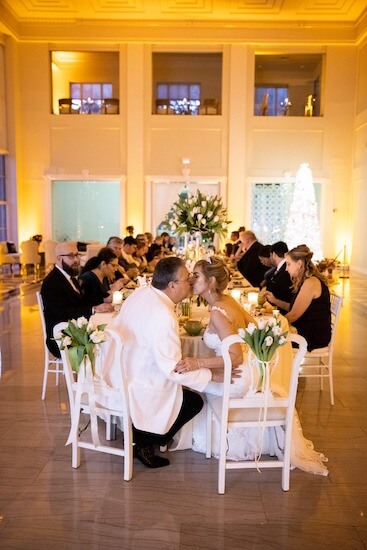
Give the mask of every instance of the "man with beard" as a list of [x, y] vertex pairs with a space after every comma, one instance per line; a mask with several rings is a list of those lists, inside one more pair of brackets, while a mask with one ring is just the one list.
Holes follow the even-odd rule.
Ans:
[[60, 357], [60, 352], [57, 344], [53, 339], [53, 329], [56, 324], [83, 316], [88, 319], [93, 313], [113, 311], [113, 305], [108, 303], [103, 303], [93, 307], [88, 305], [83, 293], [78, 277], [80, 270], [80, 257], [75, 242], [62, 242], [57, 245], [56, 250], [57, 261], [55, 267], [44, 279], [41, 289], [41, 294], [43, 302], [47, 336], [46, 341], [47, 346], [51, 353], [56, 357]]

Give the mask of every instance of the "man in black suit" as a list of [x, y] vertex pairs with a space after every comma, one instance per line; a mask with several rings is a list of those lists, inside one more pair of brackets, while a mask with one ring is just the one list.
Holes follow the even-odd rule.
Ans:
[[80, 271], [80, 257], [75, 242], [64, 242], [58, 244], [56, 248], [56, 253], [57, 261], [55, 267], [44, 279], [41, 289], [41, 294], [43, 303], [47, 337], [46, 342], [48, 348], [55, 357], [60, 357], [60, 352], [57, 344], [53, 339], [53, 327], [60, 322], [83, 316], [88, 319], [93, 313], [113, 311], [113, 305], [106, 303], [91, 307], [85, 299], [81, 286], [77, 278]]
[[265, 273], [268, 268], [261, 263], [258, 255], [259, 251], [262, 247], [261, 243], [257, 241], [256, 235], [251, 231], [242, 231], [240, 235], [241, 244], [236, 252], [235, 259], [237, 262], [237, 268], [240, 272], [248, 281], [253, 287], [259, 287], [264, 278]]
[[[270, 254], [272, 262], [276, 269], [271, 278], [267, 282], [265, 296], [271, 304], [274, 297], [283, 302], [290, 303], [292, 294], [291, 288], [292, 284], [289, 273], [286, 270], [286, 262], [285, 255], [288, 251], [288, 248], [285, 242], [280, 241], [270, 246]], [[282, 314], [287, 311], [283, 309], [280, 309]]]

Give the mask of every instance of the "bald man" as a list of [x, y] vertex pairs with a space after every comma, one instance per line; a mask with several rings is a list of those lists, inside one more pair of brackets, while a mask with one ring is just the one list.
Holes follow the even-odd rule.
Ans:
[[260, 287], [260, 285], [263, 280], [268, 267], [263, 265], [260, 260], [258, 255], [259, 251], [262, 247], [261, 243], [259, 243], [255, 234], [251, 231], [247, 230], [240, 233], [241, 244], [236, 252], [235, 259], [237, 262], [237, 269], [249, 282], [253, 287]]
[[64, 242], [58, 244], [56, 248], [56, 253], [57, 261], [55, 267], [44, 279], [41, 289], [41, 294], [43, 302], [47, 336], [46, 341], [47, 346], [51, 353], [56, 357], [61, 357], [57, 343], [52, 339], [54, 326], [60, 322], [83, 316], [88, 319], [94, 312], [107, 312], [113, 310], [113, 304], [103, 303], [93, 307], [88, 304], [79, 285], [78, 276], [80, 272], [80, 257], [75, 242]]

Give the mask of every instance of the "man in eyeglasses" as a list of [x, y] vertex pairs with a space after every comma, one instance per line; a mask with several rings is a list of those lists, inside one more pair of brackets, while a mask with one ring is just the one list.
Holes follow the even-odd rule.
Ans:
[[83, 316], [88, 319], [93, 313], [113, 311], [113, 304], [103, 303], [93, 307], [88, 304], [85, 298], [80, 284], [78, 278], [80, 271], [80, 257], [75, 242], [62, 242], [57, 245], [56, 250], [57, 261], [55, 267], [44, 279], [41, 289], [41, 294], [43, 303], [47, 337], [46, 342], [48, 348], [55, 357], [60, 357], [60, 352], [57, 344], [53, 339], [53, 327], [60, 322]]

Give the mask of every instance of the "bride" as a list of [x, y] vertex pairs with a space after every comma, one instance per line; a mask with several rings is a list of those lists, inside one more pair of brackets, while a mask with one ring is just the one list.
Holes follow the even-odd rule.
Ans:
[[[196, 263], [193, 273], [193, 293], [202, 297], [209, 303], [210, 320], [204, 334], [203, 339], [206, 346], [215, 351], [215, 357], [196, 358], [192, 357], [183, 358], [176, 366], [176, 372], [185, 372], [199, 368], [223, 369], [223, 360], [221, 356], [221, 344], [223, 339], [232, 334], [237, 334], [239, 328], [244, 328], [254, 319], [229, 295], [224, 293], [229, 281], [229, 272], [220, 258], [213, 256], [206, 260], [201, 260]], [[231, 460], [253, 460], [259, 449], [264, 454], [276, 455], [281, 460], [283, 456], [282, 450], [284, 433], [281, 427], [266, 429], [263, 441], [259, 443], [259, 431], [255, 428], [234, 428], [229, 430], [228, 437], [228, 449], [227, 458]], [[321, 475], [327, 475], [328, 471], [324, 463], [328, 460], [322, 454], [315, 451], [312, 442], [304, 438], [301, 425], [296, 412], [292, 432], [291, 464], [293, 468], [297, 467], [305, 471]], [[234, 379], [231, 392], [231, 397], [243, 397], [249, 385], [249, 370], [243, 362], [243, 352], [240, 344], [233, 344], [230, 349], [230, 353], [234, 370]], [[206, 413], [205, 408], [193, 419], [192, 447], [194, 451], [205, 453], [206, 443]], [[212, 455], [218, 457], [219, 451], [219, 431], [220, 427], [218, 419], [214, 417], [213, 422], [212, 447]], [[217, 382], [210, 382], [205, 389], [205, 393], [208, 400], [222, 394], [222, 384]], [[175, 441], [175, 449], [183, 448], [179, 441]], [[238, 366], [243, 371], [240, 378], [236, 374]]]

